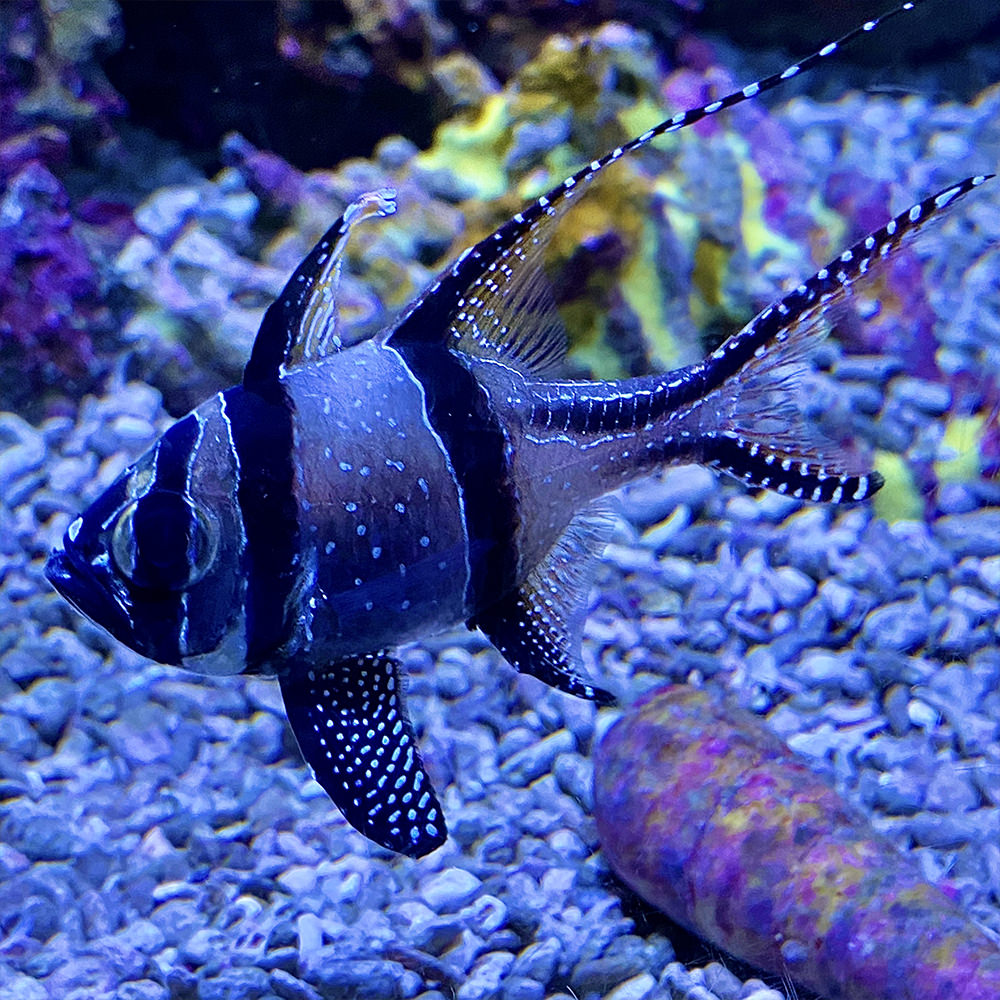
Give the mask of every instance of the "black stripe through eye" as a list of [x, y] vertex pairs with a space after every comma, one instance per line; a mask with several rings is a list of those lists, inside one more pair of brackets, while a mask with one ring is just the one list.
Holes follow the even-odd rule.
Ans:
[[154, 490], [127, 507], [120, 516], [114, 530], [112, 541], [112, 552], [119, 569], [135, 586], [155, 591], [179, 591], [189, 587], [202, 578], [214, 559], [218, 541], [218, 531], [213, 520], [178, 492]]

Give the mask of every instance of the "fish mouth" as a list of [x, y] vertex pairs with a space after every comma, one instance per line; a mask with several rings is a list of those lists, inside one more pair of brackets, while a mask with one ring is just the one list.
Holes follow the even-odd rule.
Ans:
[[108, 590], [96, 576], [92, 567], [74, 558], [72, 553], [61, 549], [57, 549], [50, 553], [44, 568], [44, 574], [47, 580], [58, 593], [82, 614], [117, 638], [127, 642], [131, 629], [131, 616], [118, 598]]
[[51, 552], [44, 566], [44, 576], [57, 592], [66, 599], [73, 602], [73, 595], [76, 578], [69, 555], [64, 550], [56, 549]]

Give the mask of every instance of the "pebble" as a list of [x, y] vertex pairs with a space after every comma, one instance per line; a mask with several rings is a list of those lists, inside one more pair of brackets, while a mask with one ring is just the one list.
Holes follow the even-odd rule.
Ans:
[[853, 665], [854, 656], [851, 652], [835, 653], [817, 649], [813, 649], [805, 652], [795, 670], [795, 675], [811, 687], [818, 687], [839, 690], [859, 696], [866, 690], [869, 682], [866, 674]]
[[459, 919], [476, 933], [484, 937], [488, 937], [504, 926], [507, 920], [507, 908], [503, 901], [492, 895], [485, 894], [477, 896], [470, 905], [459, 912]]
[[167, 988], [162, 984], [148, 978], [139, 980], [133, 980], [125, 983], [115, 992], [113, 1000], [168, 1000], [169, 994]]
[[704, 967], [703, 974], [706, 987], [718, 995], [721, 1000], [738, 1000], [743, 984], [730, 970], [718, 962], [714, 962]]
[[559, 756], [575, 750], [575, 739], [567, 729], [561, 729], [546, 737], [536, 741], [520, 750], [504, 761], [500, 768], [501, 774], [507, 781], [516, 786], [525, 785], [551, 770], [555, 761]]
[[554, 763], [553, 772], [560, 789], [566, 794], [572, 797], [589, 813], [593, 806], [593, 793], [592, 789], [593, 769], [591, 761], [574, 752], [567, 752], [559, 755]]
[[18, 415], [8, 412], [0, 412], [0, 493], [9, 509], [18, 506], [41, 480], [41, 475], [31, 475], [38, 472], [46, 457], [47, 451], [44, 439], [39, 431]]
[[867, 615], [863, 626], [862, 637], [872, 648], [903, 652], [913, 652], [928, 641], [928, 610], [920, 600], [890, 602], [876, 608]]
[[199, 967], [207, 965], [211, 962], [226, 948], [227, 939], [221, 932], [213, 928], [201, 928], [190, 935], [181, 945], [178, 952], [179, 956], [191, 967]]
[[682, 504], [675, 507], [665, 519], [646, 530], [642, 537], [643, 544], [659, 554], [667, 550], [690, 526], [692, 519], [692, 514], [690, 508]]
[[404, 971], [402, 966], [395, 962], [346, 958], [341, 948], [325, 945], [316, 952], [302, 956], [302, 977], [317, 988], [321, 995], [343, 996], [364, 1000], [379, 1000], [398, 995], [400, 980]]
[[277, 882], [284, 890], [294, 896], [303, 895], [312, 891], [316, 887], [318, 879], [316, 868], [304, 865], [291, 867], [277, 876]]
[[198, 984], [197, 1000], [260, 1000], [270, 992], [269, 976], [264, 970], [252, 967], [224, 969], [211, 978], [201, 979]]
[[643, 972], [622, 983], [606, 994], [604, 1000], [644, 1000], [652, 993], [656, 986], [656, 980], [649, 972]]
[[570, 984], [578, 995], [585, 995], [596, 993], [602, 994], [610, 987], [615, 986], [642, 974], [644, 970], [644, 958], [639, 952], [626, 954], [597, 958], [579, 963], [574, 969], [570, 978]]
[[973, 491], [965, 483], [947, 482], [942, 484], [939, 490], [937, 501], [937, 507], [942, 514], [965, 514], [973, 512], [980, 507], [980, 503]]
[[41, 813], [27, 814], [23, 811], [16, 812], [9, 805], [0, 824], [4, 842], [22, 852], [25, 857], [34, 862], [57, 862], [72, 858], [81, 846], [80, 840], [74, 830], [65, 823], [63, 817], [52, 816]]
[[775, 591], [782, 605], [786, 607], [797, 608], [802, 606], [813, 597], [816, 591], [816, 583], [811, 577], [792, 566], [782, 566], [775, 569], [773, 574]]
[[948, 515], [937, 520], [934, 526], [936, 534], [955, 557], [976, 556], [984, 558], [996, 555], [997, 544], [996, 540], [1000, 535], [1000, 511], [981, 509], [971, 513]]
[[500, 996], [502, 1000], [542, 1000], [545, 996], [545, 988], [541, 983], [523, 976], [507, 976], [504, 980]]
[[[917, 844], [942, 850], [954, 849], [973, 842], [980, 838], [987, 839], [1000, 833], [1000, 825], [993, 810], [973, 810], [959, 815], [919, 812], [907, 819], [907, 829]], [[981, 811], [989, 815], [982, 817], [976, 815]]]
[[1000, 730], [1000, 723], [994, 719], [975, 712], [969, 712], [961, 716], [954, 725], [960, 751], [964, 757], [978, 756], [988, 752], [995, 746]]
[[646, 529], [669, 518], [673, 511], [682, 505], [692, 510], [699, 510], [718, 489], [718, 478], [709, 470], [695, 464], [667, 469], [658, 477], [640, 481], [627, 487], [622, 494], [622, 508], [626, 518]]
[[925, 379], [906, 376], [898, 376], [890, 383], [890, 391], [897, 401], [907, 404], [932, 416], [942, 416], [951, 404], [951, 392], [947, 385]]
[[907, 706], [907, 713], [914, 726], [929, 729], [935, 728], [941, 720], [941, 714], [937, 709], [920, 699], [911, 699]]
[[978, 568], [979, 576], [983, 584], [987, 591], [995, 596], [1000, 596], [1000, 555], [991, 555], [981, 560]]
[[992, 619], [996, 617], [998, 609], [996, 601], [989, 598], [982, 592], [974, 588], [966, 586], [952, 588], [950, 598], [954, 604], [968, 612], [973, 618], [980, 619], [988, 617]]
[[739, 995], [738, 1000], [786, 1000], [785, 995], [771, 988], [766, 986], [759, 980], [748, 980]]
[[728, 630], [720, 621], [710, 620], [696, 623], [690, 634], [690, 644], [694, 649], [704, 652], [716, 652], [724, 645], [729, 635]]
[[514, 956], [506, 952], [489, 952], [480, 958], [465, 981], [456, 991], [456, 1000], [491, 1000], [498, 995], [501, 983], [514, 962]]
[[900, 684], [893, 684], [886, 691], [883, 697], [883, 709], [894, 735], [901, 736], [907, 732], [911, 725], [907, 709], [909, 694], [907, 687]]
[[51, 994], [43, 983], [30, 976], [17, 972], [13, 972], [0, 978], [0, 987], [2, 987], [4, 997], [8, 1000], [51, 1000]]
[[439, 914], [455, 912], [465, 905], [480, 892], [482, 883], [474, 874], [462, 868], [450, 867], [423, 880], [420, 885], [420, 893], [432, 910]]
[[299, 979], [286, 970], [276, 969], [269, 974], [269, 985], [274, 994], [282, 1000], [322, 1000], [321, 994], [311, 985]]
[[875, 790], [874, 805], [884, 810], [886, 814], [894, 816], [901, 815], [915, 815], [923, 805], [925, 789], [919, 775], [900, 769], [894, 769], [890, 772], [881, 774]]
[[181, 966], [173, 966], [165, 976], [165, 982], [172, 1000], [196, 1000], [198, 988], [198, 979], [191, 971]]
[[948, 763], [942, 763], [935, 770], [925, 787], [924, 804], [928, 810], [941, 813], [963, 813], [977, 808], [980, 803], [980, 796], [969, 779], [967, 766]]
[[563, 946], [558, 937], [550, 936], [534, 942], [526, 947], [517, 955], [511, 970], [511, 975], [518, 975], [544, 983], [548, 982], [554, 977], [560, 958], [563, 954]]

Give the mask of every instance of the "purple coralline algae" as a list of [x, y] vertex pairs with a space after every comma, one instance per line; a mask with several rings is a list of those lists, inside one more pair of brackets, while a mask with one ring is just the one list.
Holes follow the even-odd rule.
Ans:
[[678, 922], [739, 958], [838, 1000], [993, 1000], [1000, 995], [1000, 949], [942, 890], [926, 882], [916, 862], [901, 854], [753, 714], [731, 706], [721, 693], [671, 685], [648, 694], [607, 732], [596, 753], [594, 785], [595, 813], [604, 853], [621, 879]]
[[6, 408], [36, 404], [49, 388], [60, 383], [63, 391], [81, 387], [99, 366], [94, 342], [111, 329], [111, 314], [105, 302], [106, 274], [100, 265], [130, 232], [129, 210], [102, 197], [71, 197], [67, 180], [74, 162], [95, 158], [112, 134], [110, 119], [123, 111], [123, 103], [104, 78], [95, 60], [95, 51], [115, 38], [114, 3], [65, 4], [16, 2], [0, 7], [0, 339], [5, 363], [0, 380], [0, 400]]

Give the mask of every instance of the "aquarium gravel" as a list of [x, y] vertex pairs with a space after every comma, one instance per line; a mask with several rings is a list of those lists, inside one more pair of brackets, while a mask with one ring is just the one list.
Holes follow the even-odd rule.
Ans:
[[[114, 375], [104, 392], [35, 425], [14, 413], [0, 413], [0, 991], [6, 1000], [305, 1000], [414, 998], [432, 1000], [781, 1000], [783, 987], [677, 937], [675, 928], [625, 891], [602, 858], [592, 815], [590, 752], [617, 714], [562, 695], [512, 671], [481, 639], [457, 634], [405, 651], [410, 710], [452, 833], [445, 847], [419, 863], [378, 851], [346, 825], [300, 761], [275, 684], [264, 678], [203, 678], [143, 661], [76, 616], [43, 582], [42, 563], [72, 517], [156, 437], [169, 420], [157, 391]], [[948, 882], [967, 914], [1000, 935], [1000, 489], [991, 477], [996, 413], [962, 410], [972, 375], [988, 386], [999, 380], [1000, 185], [985, 186], [937, 228], [893, 293], [919, 306], [938, 347], [931, 372], [889, 338], [841, 363], [860, 431], [885, 455], [901, 456], [877, 506], [838, 510], [747, 491], [696, 466], [675, 469], [622, 495], [622, 519], [598, 576], [584, 653], [594, 678], [628, 702], [665, 679], [727, 689], [822, 771], [898, 846], [916, 856], [928, 880]], [[893, 211], [970, 172], [995, 170], [1000, 159], [1000, 88], [967, 105], [932, 103], [922, 96], [848, 95], [833, 104], [797, 98], [769, 112], [789, 134], [787, 170], [807, 175], [817, 195], [836, 202], [859, 176], [885, 184]], [[232, 218], [215, 221], [233, 241], [244, 221], [231, 200]], [[269, 268], [249, 275], [257, 290], [275, 287]], [[236, 253], [224, 250], [224, 279], [236, 281]], [[166, 257], [154, 246], [137, 271]], [[440, 223], [446, 241], [456, 220]]]

